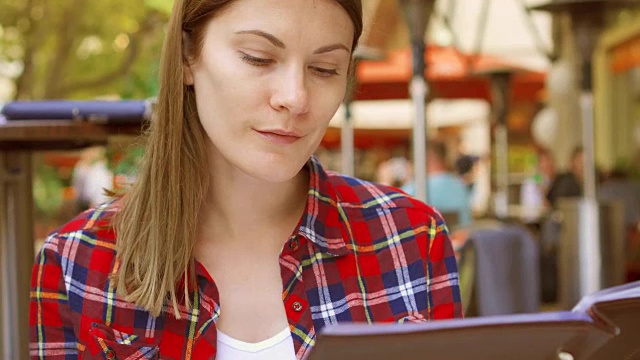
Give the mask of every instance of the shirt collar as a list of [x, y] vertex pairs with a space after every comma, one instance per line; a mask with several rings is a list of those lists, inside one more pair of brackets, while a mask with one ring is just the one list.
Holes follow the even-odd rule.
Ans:
[[351, 240], [351, 232], [345, 213], [340, 204], [340, 199], [334, 185], [330, 180], [330, 175], [325, 171], [316, 157], [312, 156], [307, 164], [310, 176], [310, 183], [306, 208], [301, 220], [298, 230], [298, 235], [302, 236], [309, 240], [322, 252], [332, 256], [342, 256], [349, 253], [345, 240]]

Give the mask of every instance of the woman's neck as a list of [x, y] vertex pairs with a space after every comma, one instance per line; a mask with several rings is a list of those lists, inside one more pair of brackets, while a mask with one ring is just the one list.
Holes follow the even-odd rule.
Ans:
[[[212, 241], [217, 244], [227, 241], [251, 241], [264, 235], [266, 231], [273, 233], [286, 233], [283, 243], [294, 228], [299, 220], [305, 208], [309, 184], [309, 175], [308, 170], [305, 166], [295, 177], [288, 181], [278, 183], [268, 182], [251, 176], [238, 169], [213, 169], [209, 190], [200, 212], [199, 225], [203, 239], [207, 242]], [[215, 176], [216, 172], [225, 176]]]

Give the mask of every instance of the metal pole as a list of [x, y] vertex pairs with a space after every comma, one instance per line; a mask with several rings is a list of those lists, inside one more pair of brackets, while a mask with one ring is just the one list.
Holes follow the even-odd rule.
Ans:
[[508, 154], [508, 129], [506, 123], [500, 122], [496, 125], [495, 132], [496, 169], [496, 184], [495, 207], [495, 213], [498, 218], [503, 219], [508, 217], [509, 193], [508, 195], [509, 179]]
[[595, 145], [594, 132], [594, 128], [593, 113], [594, 109], [593, 104], [593, 94], [589, 91], [583, 91], [580, 98], [580, 102], [583, 124], [583, 160], [584, 172], [583, 176], [584, 198], [592, 200], [596, 200], [596, 176], [594, 143]]
[[[412, 37], [412, 78], [410, 86], [410, 92], [415, 109], [415, 113], [413, 135], [414, 178], [415, 189], [416, 189], [415, 197], [428, 204], [429, 200], [427, 181], [427, 167], [426, 148], [427, 144], [426, 107], [425, 103], [428, 92], [428, 88], [425, 77], [425, 73], [426, 65], [425, 60], [426, 42], [424, 39], [424, 30], [421, 32], [415, 33]], [[426, 19], [419, 19], [425, 22], [424, 26], [426, 29]], [[420, 24], [414, 24], [415, 27]]]
[[409, 28], [412, 50], [412, 78], [410, 86], [410, 92], [415, 108], [415, 113], [413, 135], [413, 146], [415, 197], [421, 201], [428, 202], [427, 180], [426, 167], [427, 169], [426, 149], [427, 141], [426, 106], [425, 102], [428, 94], [428, 88], [425, 77], [425, 71], [426, 67], [425, 58], [426, 45], [425, 40], [425, 33], [429, 18], [433, 10], [435, 0], [400, 0], [400, 5]]
[[[605, 287], [603, 282], [602, 269], [601, 234], [600, 227], [601, 223], [600, 208], [596, 195], [596, 188], [594, 156], [593, 94], [589, 89], [582, 92], [580, 102], [583, 124], [583, 178], [583, 197], [580, 204], [579, 223], [582, 230], [581, 245], [579, 249], [579, 263], [580, 273], [579, 277], [580, 295], [584, 296], [597, 291]], [[591, 71], [590, 65], [587, 71]]]
[[490, 78], [491, 84], [493, 107], [496, 124], [495, 131], [496, 175], [495, 213], [497, 217], [503, 219], [508, 217], [509, 203], [509, 176], [508, 153], [509, 148], [508, 143], [508, 118], [510, 95], [510, 86], [512, 74], [509, 70], [500, 70], [499, 69], [488, 73]]
[[583, 196], [580, 202], [579, 218], [581, 231], [581, 235], [579, 240], [580, 246], [578, 256], [580, 297], [584, 296], [599, 290], [605, 287], [603, 276], [603, 255], [601, 249], [601, 240], [602, 242], [600, 207], [596, 194], [596, 181], [594, 148], [595, 144], [594, 137], [594, 117], [592, 71], [592, 58], [596, 42], [604, 26], [602, 14], [596, 14], [591, 16], [581, 17], [576, 14], [572, 17], [573, 27], [581, 63], [581, 91], [580, 101], [582, 124], [583, 165]]
[[428, 90], [424, 76], [414, 76], [411, 81], [410, 90], [415, 107], [415, 116], [413, 134], [414, 179], [415, 188], [416, 190], [415, 197], [420, 200], [428, 203], [429, 196], [427, 188], [427, 178], [426, 169], [427, 165], [426, 152], [427, 139], [426, 130], [426, 106], [425, 101]]
[[596, 42], [604, 25], [600, 16], [596, 16], [584, 18], [579, 18], [576, 15], [573, 19], [573, 26], [581, 64], [581, 75], [580, 82], [581, 92], [580, 101], [582, 120], [583, 124], [582, 128], [583, 150], [583, 196], [588, 199], [596, 200], [596, 178], [594, 148], [595, 143], [594, 134], [594, 125], [593, 88], [592, 75], [593, 69], [592, 62], [592, 58]]
[[354, 176], [355, 172], [354, 165], [354, 133], [352, 121], [351, 104], [351, 100], [347, 99], [345, 102], [345, 119], [341, 128], [341, 155], [342, 167], [341, 172], [350, 176]]

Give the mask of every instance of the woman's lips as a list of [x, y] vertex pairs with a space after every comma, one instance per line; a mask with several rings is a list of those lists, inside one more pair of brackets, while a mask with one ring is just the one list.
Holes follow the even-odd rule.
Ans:
[[283, 131], [272, 131], [266, 130], [268, 131], [263, 131], [255, 130], [260, 136], [269, 141], [276, 144], [283, 145], [291, 144], [299, 140], [301, 136]]

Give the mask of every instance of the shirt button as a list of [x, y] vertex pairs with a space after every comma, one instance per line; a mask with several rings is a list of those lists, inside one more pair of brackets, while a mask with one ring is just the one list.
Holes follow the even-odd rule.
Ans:
[[297, 237], [296, 237], [292, 239], [289, 244], [289, 248], [292, 250], [296, 250], [298, 247], [299, 241]]
[[295, 312], [299, 312], [302, 311], [303, 306], [302, 306], [301, 302], [297, 302], [297, 301], [293, 303], [292, 307]]
[[108, 360], [112, 360], [116, 359], [116, 356], [114, 351], [112, 350], [108, 350], [106, 353], [106, 357]]

